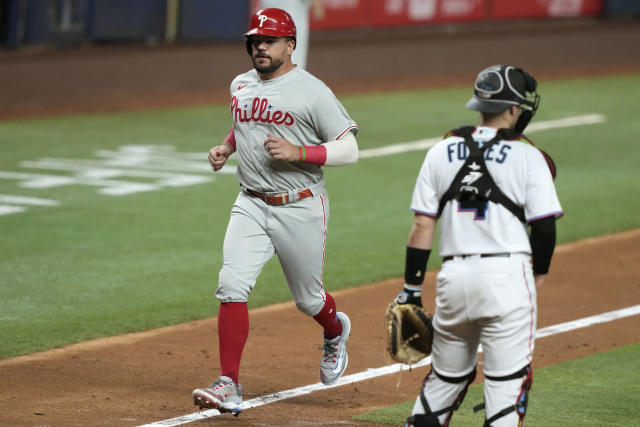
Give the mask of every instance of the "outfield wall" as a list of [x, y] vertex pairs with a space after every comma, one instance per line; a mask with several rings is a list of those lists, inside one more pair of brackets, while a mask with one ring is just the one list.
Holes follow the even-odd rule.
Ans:
[[507, 19], [526, 19], [541, 18], [545, 19], [601, 16], [606, 0], [540, 0], [521, 2], [509, 0], [353, 0], [324, 0], [325, 12], [322, 18], [311, 18], [311, 30], [345, 28], [407, 26], [500, 20]]
[[[135, 0], [0, 0], [0, 45], [9, 48], [36, 46], [74, 46], [93, 43], [121, 42], [155, 44], [159, 43], [237, 40], [247, 27], [250, 14], [260, 7], [260, 0]], [[451, 23], [485, 22], [510, 20], [557, 19], [588, 17], [609, 18], [619, 16], [640, 16], [640, 2], [632, 0], [534, 0], [523, 2], [508, 0], [324, 0], [320, 14], [312, 14], [310, 22], [311, 31], [326, 31], [433, 25]]]

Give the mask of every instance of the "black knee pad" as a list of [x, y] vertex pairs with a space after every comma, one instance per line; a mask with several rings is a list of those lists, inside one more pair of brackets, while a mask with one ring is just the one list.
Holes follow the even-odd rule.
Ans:
[[433, 413], [427, 414], [416, 414], [411, 416], [407, 418], [407, 423], [414, 427], [442, 427], [438, 419], [438, 416]]

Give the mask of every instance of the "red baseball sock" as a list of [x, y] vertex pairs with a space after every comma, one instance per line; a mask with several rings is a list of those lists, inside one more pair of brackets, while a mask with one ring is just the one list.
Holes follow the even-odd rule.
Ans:
[[327, 339], [331, 339], [339, 336], [342, 332], [342, 325], [337, 318], [337, 312], [335, 302], [332, 296], [328, 292], [326, 294], [325, 304], [319, 313], [313, 317], [324, 329], [324, 337]]
[[218, 314], [218, 327], [219, 349], [221, 371], [221, 375], [229, 377], [238, 385], [239, 367], [243, 349], [248, 337], [249, 329], [249, 319], [247, 303], [221, 303]]

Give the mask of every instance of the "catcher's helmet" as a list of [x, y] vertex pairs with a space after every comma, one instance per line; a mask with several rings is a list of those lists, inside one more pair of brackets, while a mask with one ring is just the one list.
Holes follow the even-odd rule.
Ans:
[[251, 56], [251, 36], [256, 35], [263, 35], [277, 37], [291, 37], [295, 41], [297, 34], [295, 24], [290, 14], [282, 9], [274, 8], [266, 8], [256, 12], [251, 18], [249, 29], [245, 34], [247, 50]]
[[536, 91], [537, 82], [529, 73], [519, 68], [509, 65], [495, 65], [482, 70], [477, 76], [474, 86], [474, 95], [466, 104], [467, 109], [493, 114], [501, 113], [511, 106], [516, 105], [523, 110], [515, 127], [516, 132], [522, 132], [538, 109], [540, 98]]

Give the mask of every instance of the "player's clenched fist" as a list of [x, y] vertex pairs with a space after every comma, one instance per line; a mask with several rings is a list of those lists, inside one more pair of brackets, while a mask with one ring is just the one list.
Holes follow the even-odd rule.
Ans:
[[267, 138], [264, 142], [264, 146], [272, 157], [279, 160], [283, 160], [289, 162], [298, 161], [300, 158], [298, 147], [285, 139], [267, 133]]
[[214, 147], [209, 150], [208, 158], [214, 172], [218, 171], [222, 168], [233, 151], [231, 147], [228, 143], [223, 143], [222, 145]]

